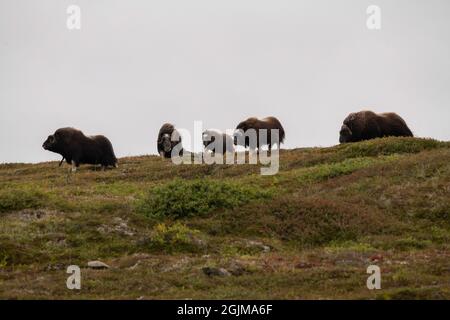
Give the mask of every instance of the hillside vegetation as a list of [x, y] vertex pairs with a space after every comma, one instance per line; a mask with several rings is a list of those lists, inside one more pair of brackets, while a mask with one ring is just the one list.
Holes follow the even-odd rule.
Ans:
[[[81, 299], [103, 298], [112, 299], [242, 299], [326, 299], [330, 298], [395, 299], [409, 298], [450, 299], [450, 143], [417, 138], [385, 138], [327, 148], [309, 148], [280, 151], [280, 173], [273, 176], [261, 176], [258, 165], [176, 165], [157, 156], [121, 158], [118, 169], [103, 171], [91, 166], [82, 166], [77, 173], [68, 175], [68, 166], [59, 169], [57, 162], [34, 164], [0, 164], [0, 299], [44, 298]], [[368, 290], [366, 268], [373, 263], [381, 267], [382, 290]], [[66, 286], [68, 265], [79, 265], [82, 269], [81, 290], [69, 290]], [[87, 262], [98, 259], [111, 267], [100, 270], [88, 268]]]

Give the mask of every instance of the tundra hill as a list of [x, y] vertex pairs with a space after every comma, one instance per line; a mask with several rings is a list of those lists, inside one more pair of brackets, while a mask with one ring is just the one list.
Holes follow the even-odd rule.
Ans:
[[[309, 148], [281, 151], [279, 174], [272, 176], [261, 176], [257, 165], [177, 165], [155, 156], [121, 158], [118, 169], [103, 172], [91, 166], [82, 166], [76, 174], [67, 175], [68, 166], [59, 169], [57, 162], [34, 164], [0, 164], [0, 299], [41, 299], [84, 299], [187, 299], [326, 299], [331, 298], [356, 299], [450, 299], [450, 143], [418, 138], [385, 138], [327, 148]], [[66, 289], [66, 267], [78, 264], [81, 268], [81, 290]], [[366, 268], [373, 263], [381, 267], [381, 290], [368, 290]], [[100, 260], [111, 267], [99, 270], [86, 267], [91, 260]]]

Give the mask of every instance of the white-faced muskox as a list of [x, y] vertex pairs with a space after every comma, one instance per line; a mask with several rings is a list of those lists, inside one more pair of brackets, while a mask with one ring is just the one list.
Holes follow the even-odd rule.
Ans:
[[400, 116], [395, 113], [385, 113], [377, 114], [371, 111], [359, 111], [361, 112], [352, 113], [346, 117], [340, 130], [340, 135], [339, 142], [341, 143], [354, 142], [389, 136], [414, 136], [404, 120]]
[[[235, 134], [234, 135], [234, 144], [252, 148], [253, 149], [259, 148], [267, 144], [270, 150], [276, 143], [280, 149], [280, 144], [284, 142], [285, 136], [285, 132], [280, 122], [277, 118], [271, 116], [261, 119], [261, 120], [254, 117], [249, 118], [241, 122], [237, 125]], [[278, 139], [272, 136], [272, 130], [277, 130], [278, 134]]]
[[114, 153], [111, 142], [103, 135], [89, 136], [85, 136], [82, 131], [72, 128], [60, 128], [52, 135], [48, 136], [47, 140], [43, 144], [43, 149], [60, 154], [63, 157], [60, 163], [60, 166], [64, 160], [68, 163], [72, 165], [72, 171], [76, 171], [76, 169], [81, 164], [91, 164], [96, 165], [100, 164], [104, 168], [110, 166], [117, 167], [117, 159]]
[[172, 152], [173, 150], [177, 156], [182, 156], [183, 154], [182, 141], [181, 136], [172, 124], [166, 123], [162, 125], [159, 131], [157, 142], [157, 146], [158, 154], [165, 158], [171, 158]]
[[202, 138], [205, 149], [214, 153], [222, 154], [229, 153], [234, 153], [234, 147], [233, 138], [225, 133], [220, 132], [216, 130], [208, 129], [210, 130], [205, 130], [202, 134]]

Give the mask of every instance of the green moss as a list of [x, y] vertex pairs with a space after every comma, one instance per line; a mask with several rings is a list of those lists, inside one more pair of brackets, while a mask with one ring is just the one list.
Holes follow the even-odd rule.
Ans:
[[303, 182], [313, 182], [320, 181], [337, 177], [343, 175], [349, 174], [357, 170], [368, 167], [373, 164], [377, 162], [377, 160], [373, 158], [369, 158], [365, 157], [365, 158], [348, 159], [341, 162], [328, 164], [323, 164], [319, 165], [309, 168], [298, 177]]
[[161, 251], [170, 253], [177, 252], [197, 252], [203, 248], [206, 244], [200, 231], [187, 227], [186, 225], [179, 222], [174, 223], [169, 225], [162, 223], [157, 224], [152, 230], [147, 246], [153, 251]]
[[0, 212], [4, 212], [21, 210], [26, 209], [32, 209], [46, 206], [46, 200], [48, 199], [48, 195], [44, 192], [38, 189], [26, 186], [22, 188], [6, 189], [0, 191]]
[[156, 218], [169, 217], [178, 218], [194, 216], [204, 216], [218, 209], [230, 209], [246, 203], [252, 200], [270, 197], [270, 192], [259, 190], [259, 188], [242, 185], [236, 183], [206, 179], [187, 181], [176, 179], [176, 180], [154, 188], [141, 199], [137, 203], [137, 210], [148, 217]]
[[433, 243], [429, 240], [427, 240], [417, 239], [412, 236], [409, 237], [395, 240], [394, 242], [390, 244], [391, 247], [396, 249], [398, 250], [402, 250], [404, 251], [414, 249], [423, 249], [431, 245]]

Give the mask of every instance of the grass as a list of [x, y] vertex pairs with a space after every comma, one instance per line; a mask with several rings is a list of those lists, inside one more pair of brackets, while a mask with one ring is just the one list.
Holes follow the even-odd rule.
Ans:
[[[119, 169], [102, 172], [83, 165], [76, 174], [70, 175], [55, 162], [36, 164], [0, 164], [0, 299], [54, 298], [173, 299], [206, 298], [211, 299], [334, 299], [450, 299], [450, 201], [450, 143], [418, 138], [385, 138], [327, 148], [280, 150], [280, 172], [273, 176], [260, 176], [259, 165], [177, 165], [155, 156], [121, 158]], [[82, 289], [74, 292], [66, 288], [66, 267], [73, 263], [82, 267]], [[382, 271], [382, 290], [371, 291], [366, 288], [366, 267], [371, 264], [378, 264]], [[226, 277], [209, 277], [201, 271], [205, 267], [225, 268], [233, 275]], [[95, 271], [86, 267], [88, 261], [98, 259], [110, 265], [111, 269]]]
[[326, 163], [318, 165], [304, 169], [300, 169], [299, 180], [304, 183], [308, 183], [320, 181], [337, 177], [342, 175], [346, 175], [363, 168], [368, 167], [372, 165], [376, 162], [380, 162], [380, 159], [375, 159], [368, 157], [363, 157], [359, 158], [352, 158], [344, 160], [340, 162], [332, 163]]
[[148, 247], [156, 252], [166, 252], [170, 253], [177, 252], [200, 252], [204, 247], [205, 243], [201, 234], [198, 230], [194, 230], [179, 222], [168, 225], [164, 223], [160, 223], [154, 226], [148, 241]]
[[37, 189], [33, 188], [29, 186], [25, 186], [20, 188], [6, 189], [0, 190], [0, 213], [19, 210], [29, 208], [38, 208], [44, 206], [48, 197], [47, 194]]

